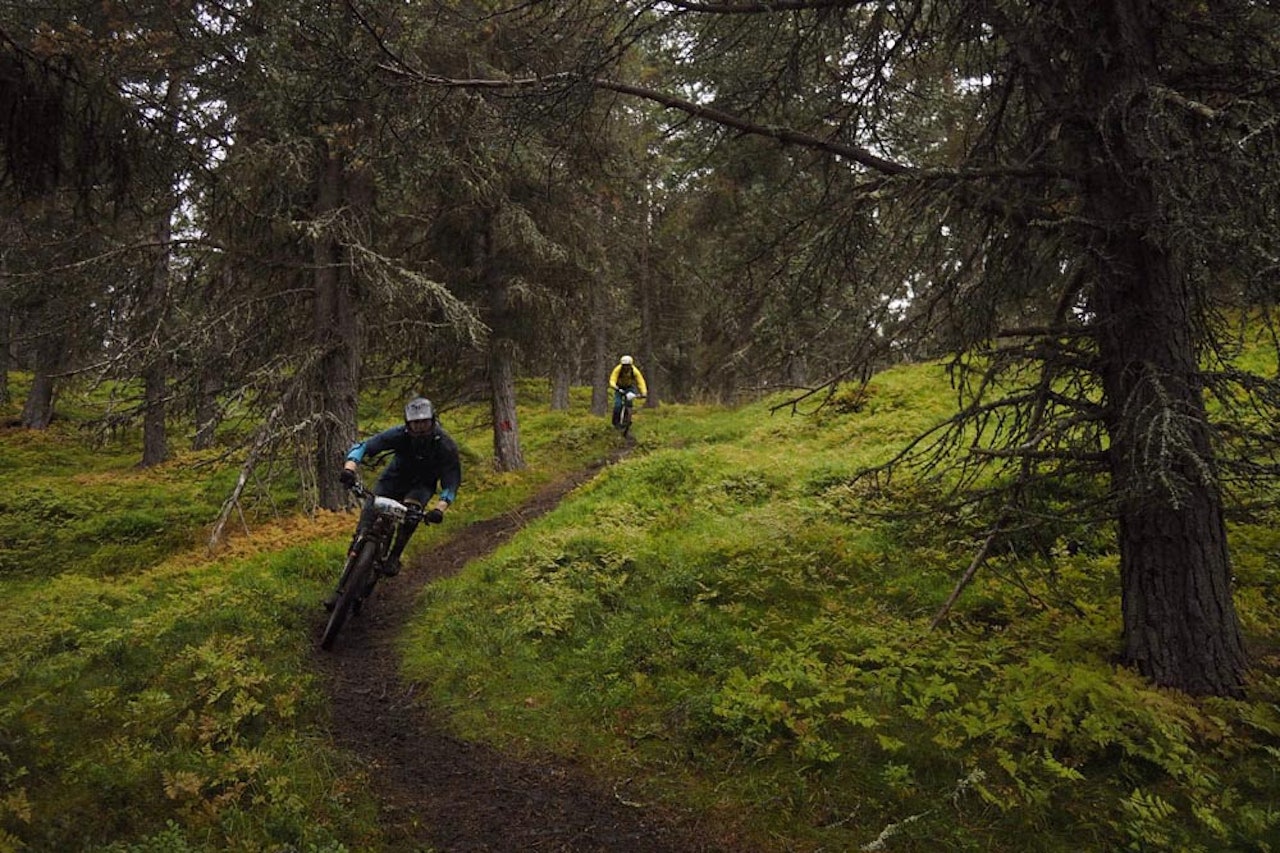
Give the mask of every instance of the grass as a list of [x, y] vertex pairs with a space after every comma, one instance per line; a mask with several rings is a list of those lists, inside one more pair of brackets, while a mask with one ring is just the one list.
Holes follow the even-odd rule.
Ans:
[[[513, 749], [587, 755], [615, 778], [648, 779], [651, 795], [717, 813], [726, 824], [794, 850], [877, 849], [911, 850], [1268, 849], [1280, 843], [1275, 757], [1280, 733], [1275, 656], [1260, 655], [1249, 702], [1195, 701], [1151, 687], [1112, 662], [1120, 645], [1117, 563], [1109, 532], [1088, 530], [1090, 553], [1072, 554], [1058, 542], [1045, 559], [996, 559], [981, 573], [945, 630], [927, 627], [976, 547], [928, 514], [889, 521], [867, 509], [907, 511], [930, 499], [928, 485], [906, 483], [894, 494], [874, 494], [849, 479], [858, 466], [882, 460], [918, 427], [945, 414], [950, 397], [936, 369], [923, 367], [881, 374], [861, 410], [825, 410], [813, 418], [770, 414], [778, 399], [725, 411], [666, 408], [645, 419], [648, 453], [623, 462], [491, 557], [430, 590], [404, 644], [408, 676], [428, 682], [463, 733]], [[1233, 528], [1240, 612], [1255, 648], [1276, 648], [1274, 524]]]
[[[244, 525], [233, 519], [227, 541], [213, 554], [206, 547], [209, 529], [238, 473], [234, 464], [208, 467], [209, 456], [182, 455], [155, 469], [139, 470], [137, 437], [124, 436], [118, 444], [98, 444], [89, 438], [92, 402], [74, 398], [47, 432], [6, 429], [0, 436], [0, 493], [6, 496], [0, 523], [0, 626], [0, 851], [25, 849], [156, 850], [376, 849], [382, 844], [364, 770], [327, 740], [325, 702], [314, 675], [310, 623], [335, 574], [356, 516], [346, 513], [301, 514], [295, 480], [259, 484], [244, 497]], [[468, 469], [461, 498], [452, 513], [459, 523], [512, 509], [548, 479], [605, 454], [614, 437], [589, 416], [534, 412], [528, 416], [525, 449], [535, 466], [525, 474], [497, 475], [490, 470], [481, 432], [465, 425], [477, 412], [452, 412]], [[388, 402], [365, 409], [366, 432], [393, 423], [399, 404]], [[414, 549], [435, 547], [448, 531], [429, 527], [415, 537]]]
[[[1280, 525], [1267, 518], [1231, 528], [1240, 615], [1257, 654], [1249, 701], [1193, 700], [1151, 687], [1113, 663], [1120, 633], [1115, 556], [1108, 531], [1090, 531], [1088, 552], [1052, 546], [1044, 559], [997, 559], [980, 573], [944, 630], [927, 629], [974, 547], [931, 514], [903, 514], [928, 502], [933, 486], [906, 481], [887, 493], [851, 481], [856, 469], [889, 456], [913, 431], [946, 415], [954, 402], [939, 368], [921, 365], [880, 374], [858, 406], [841, 397], [819, 412], [793, 416], [781, 397], [731, 409], [674, 405], [638, 410], [634, 451], [487, 558], [428, 588], [401, 644], [406, 677], [425, 682], [460, 733], [510, 750], [571, 755], [627, 786], [629, 799], [660, 799], [704, 812], [727, 833], [781, 850], [1260, 850], [1280, 848], [1279, 667]], [[83, 436], [93, 406], [83, 402], [45, 434], [9, 430], [0, 435], [0, 579], [0, 849], [187, 850], [363, 850], [383, 847], [362, 767], [328, 742], [308, 626], [351, 530], [352, 514], [297, 512], [295, 482], [260, 488], [248, 505], [247, 521], [215, 555], [204, 549], [207, 530], [237, 472], [182, 458], [153, 470], [136, 469], [136, 436], [94, 447]], [[587, 390], [575, 389], [571, 412], [546, 412], [546, 386], [530, 381], [520, 386], [522, 445], [532, 467], [518, 474], [493, 473], [482, 410], [452, 409], [443, 421], [464, 448], [464, 485], [451, 516], [461, 523], [510, 510], [549, 480], [605, 456], [617, 437], [587, 411]], [[364, 432], [395, 422], [398, 402], [366, 397], [361, 409]], [[440, 547], [448, 524], [416, 535], [413, 549]]]

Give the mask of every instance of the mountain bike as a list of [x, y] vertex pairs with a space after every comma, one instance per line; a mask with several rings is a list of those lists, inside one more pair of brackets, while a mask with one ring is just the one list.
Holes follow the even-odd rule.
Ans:
[[629, 431], [632, 425], [634, 401], [638, 399], [644, 399], [645, 395], [641, 395], [634, 392], [628, 392], [624, 394], [623, 407], [620, 416], [618, 428], [624, 437], [629, 437]]
[[388, 497], [374, 495], [357, 479], [349, 490], [367, 504], [372, 503], [372, 519], [365, 530], [358, 532], [348, 551], [348, 555], [339, 584], [341, 591], [331, 613], [320, 643], [322, 649], [329, 650], [348, 617], [358, 612], [371, 595], [379, 579], [383, 576], [385, 563], [400, 526], [411, 511], [410, 506]]

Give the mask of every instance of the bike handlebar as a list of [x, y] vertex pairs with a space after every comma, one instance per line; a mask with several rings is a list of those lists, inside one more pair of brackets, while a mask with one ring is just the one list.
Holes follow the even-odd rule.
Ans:
[[415, 502], [408, 504], [388, 497], [376, 495], [364, 485], [362, 481], [358, 478], [347, 488], [362, 501], [372, 499], [376, 510], [383, 513], [389, 514], [397, 520], [410, 519], [416, 515], [420, 521], [426, 513], [423, 506]]

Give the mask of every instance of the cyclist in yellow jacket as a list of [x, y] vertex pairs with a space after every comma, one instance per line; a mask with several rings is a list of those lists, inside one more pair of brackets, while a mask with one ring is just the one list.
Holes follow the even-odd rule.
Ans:
[[622, 409], [628, 392], [639, 396], [647, 396], [647, 385], [641, 372], [630, 355], [623, 355], [612, 371], [609, 378], [609, 387], [614, 393], [614, 402], [612, 416], [612, 425], [619, 428]]

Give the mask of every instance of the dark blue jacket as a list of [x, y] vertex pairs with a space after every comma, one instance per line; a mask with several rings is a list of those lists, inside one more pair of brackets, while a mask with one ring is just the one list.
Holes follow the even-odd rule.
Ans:
[[413, 438], [403, 424], [388, 429], [352, 446], [345, 458], [359, 463], [368, 455], [372, 457], [389, 452], [394, 455], [383, 476], [402, 482], [407, 478], [412, 483], [429, 487], [434, 491], [438, 485], [440, 499], [453, 503], [461, 480], [461, 467], [458, 448], [455, 442], [436, 422], [430, 434], [422, 438]]

